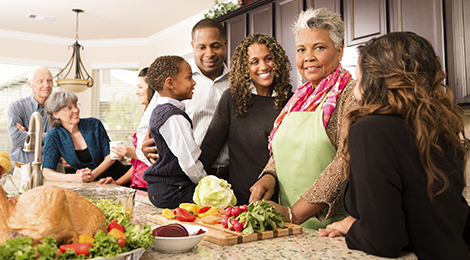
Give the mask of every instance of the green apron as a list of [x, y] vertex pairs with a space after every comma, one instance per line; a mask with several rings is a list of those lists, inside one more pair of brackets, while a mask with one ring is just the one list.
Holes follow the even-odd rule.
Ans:
[[[327, 135], [322, 122], [323, 110], [321, 109], [324, 99], [314, 112], [292, 112], [283, 119], [282, 123], [274, 136], [272, 146], [273, 153], [279, 185], [279, 201], [281, 205], [289, 207], [296, 203], [302, 194], [309, 189], [325, 169], [332, 161], [336, 155], [336, 151]], [[323, 228], [333, 222], [340, 221], [348, 215], [342, 206], [333, 216], [324, 222], [320, 222], [316, 217], [312, 217], [302, 224], [303, 227], [313, 229]]]

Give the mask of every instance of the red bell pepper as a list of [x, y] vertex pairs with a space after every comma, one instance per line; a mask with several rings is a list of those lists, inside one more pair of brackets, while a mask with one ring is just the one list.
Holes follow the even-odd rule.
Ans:
[[61, 252], [63, 253], [70, 249], [74, 250], [77, 255], [83, 255], [88, 256], [88, 252], [89, 248], [93, 245], [90, 243], [73, 243], [75, 244], [71, 244], [61, 245], [60, 248]]
[[196, 217], [190, 213], [186, 210], [179, 207], [178, 206], [175, 210], [177, 219], [181, 221], [184, 221], [191, 222], [196, 220]]
[[109, 223], [107, 229], [109, 233], [113, 228], [115, 228], [123, 232], [124, 234], [125, 232], [125, 227], [123, 225], [119, 224], [118, 225], [118, 221], [119, 220], [115, 219]]
[[204, 213], [211, 209], [213, 207], [207, 206], [202, 208], [201, 208], [198, 213], [200, 213], [198, 214]]

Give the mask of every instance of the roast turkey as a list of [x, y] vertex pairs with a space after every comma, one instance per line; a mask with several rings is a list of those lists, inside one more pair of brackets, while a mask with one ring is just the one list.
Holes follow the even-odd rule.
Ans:
[[59, 244], [77, 243], [79, 234], [87, 234], [93, 237], [97, 231], [106, 229], [106, 220], [102, 211], [82, 196], [67, 189], [55, 186], [40, 186], [20, 195], [11, 197], [7, 197], [3, 189], [0, 186], [0, 244], [4, 242], [9, 238], [14, 238], [24, 236], [28, 236], [32, 238], [34, 246], [46, 237], [53, 237]]

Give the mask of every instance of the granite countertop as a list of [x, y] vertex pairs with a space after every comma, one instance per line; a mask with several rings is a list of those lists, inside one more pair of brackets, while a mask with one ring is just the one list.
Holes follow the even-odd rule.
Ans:
[[[301, 234], [287, 236], [245, 243], [240, 244], [223, 246], [203, 240], [189, 252], [174, 254], [161, 253], [152, 246], [148, 248], [140, 258], [142, 260], [167, 259], [189, 260], [202, 259], [292, 259], [359, 259], [363, 260], [376, 259], [390, 259], [370, 255], [361, 251], [348, 249], [344, 237], [331, 238], [325, 237], [319, 237], [317, 231], [304, 228]], [[149, 214], [160, 213], [162, 209], [154, 207], [148, 200], [146, 192], [137, 191], [136, 195], [135, 204], [134, 217], [133, 221], [137, 224], [146, 224], [154, 226], [159, 224], [147, 220]], [[67, 188], [90, 187], [97, 186], [97, 183], [46, 182], [46, 185], [54, 185]], [[400, 259], [407, 260], [418, 259], [413, 253], [404, 253], [401, 257], [392, 259]]]

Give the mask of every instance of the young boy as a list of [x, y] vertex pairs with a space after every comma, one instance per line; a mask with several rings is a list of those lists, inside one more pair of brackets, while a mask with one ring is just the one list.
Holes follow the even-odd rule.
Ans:
[[192, 98], [195, 82], [192, 78], [191, 66], [180, 56], [161, 56], [154, 61], [149, 68], [147, 77], [149, 84], [160, 96], [156, 107], [153, 111], [150, 119], [149, 128], [150, 136], [155, 140], [159, 156], [155, 163], [145, 171], [143, 177], [148, 183], [148, 192], [149, 200], [156, 206], [162, 208], [177, 208], [181, 202], [192, 202], [194, 190], [200, 179], [206, 176], [202, 163], [198, 159], [201, 152], [193, 137], [192, 126], [192, 121], [185, 112], [183, 100]]

